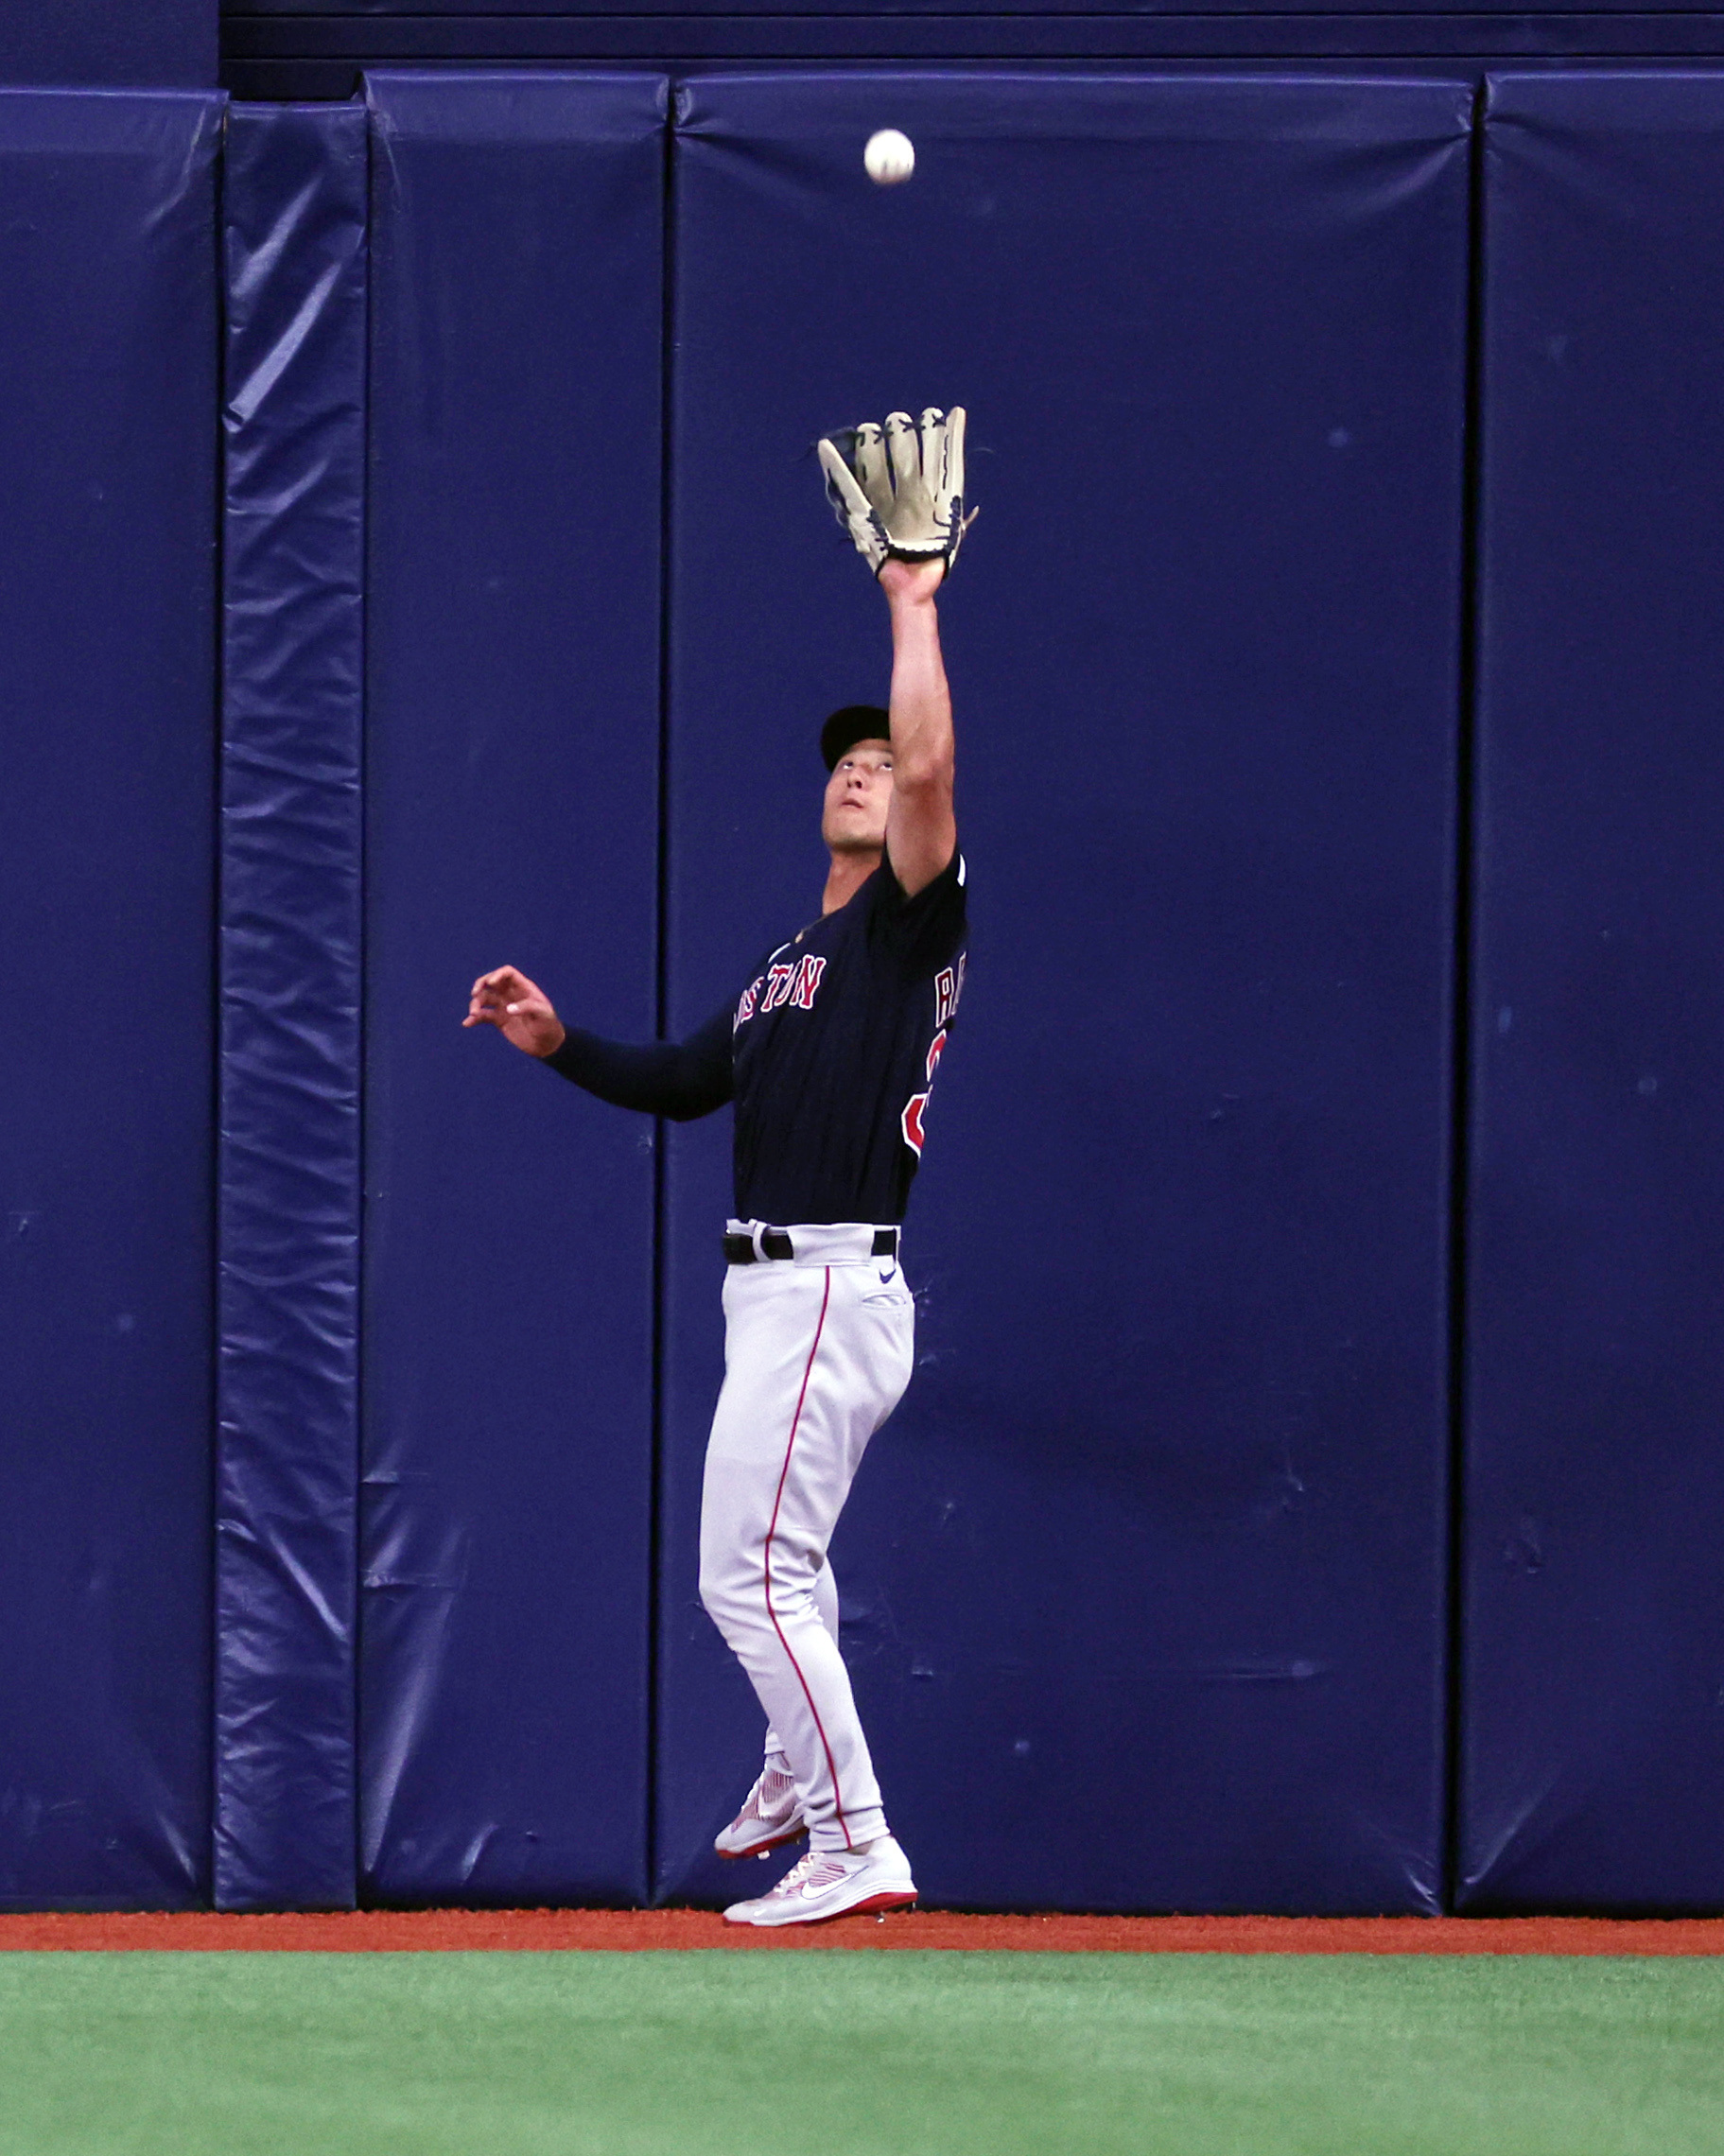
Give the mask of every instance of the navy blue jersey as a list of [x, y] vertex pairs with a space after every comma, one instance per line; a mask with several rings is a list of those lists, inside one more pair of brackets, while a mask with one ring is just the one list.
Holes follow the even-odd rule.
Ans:
[[906, 897], [886, 862], [845, 904], [768, 953], [735, 1004], [681, 1043], [630, 1049], [574, 1028], [549, 1063], [561, 1073], [609, 1102], [687, 1121], [735, 1101], [734, 1201], [737, 1217], [776, 1224], [901, 1223], [921, 1152], [929, 1094], [961, 997], [965, 966], [966, 902], [964, 863], [959, 856], [915, 897]]
[[945, 871], [913, 898], [906, 898], [886, 862], [845, 904], [770, 953], [741, 995], [734, 1014], [735, 1186], [737, 1216], [774, 1223], [901, 1222], [920, 1156], [929, 1092], [961, 996], [965, 961], [966, 902], [964, 861], [957, 854]]

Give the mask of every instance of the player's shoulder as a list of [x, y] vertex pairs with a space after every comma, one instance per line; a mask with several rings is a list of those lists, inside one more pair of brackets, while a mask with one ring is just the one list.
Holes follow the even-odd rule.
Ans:
[[889, 852], [883, 853], [880, 867], [862, 889], [877, 884], [876, 902], [903, 910], [928, 906], [965, 893], [967, 885], [967, 865], [962, 846], [957, 844], [945, 866], [914, 893], [905, 890], [892, 864]]

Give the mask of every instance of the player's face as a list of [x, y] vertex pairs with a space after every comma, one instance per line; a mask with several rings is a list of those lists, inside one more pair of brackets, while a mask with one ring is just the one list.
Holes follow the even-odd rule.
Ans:
[[839, 761], [829, 778], [825, 791], [822, 836], [832, 852], [881, 851], [885, 841], [887, 814], [893, 788], [891, 743], [879, 740], [857, 742]]

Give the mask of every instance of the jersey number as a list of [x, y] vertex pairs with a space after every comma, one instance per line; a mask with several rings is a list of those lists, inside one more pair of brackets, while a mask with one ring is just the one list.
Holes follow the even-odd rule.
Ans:
[[912, 1096], [902, 1112], [901, 1125], [905, 1143], [920, 1157], [924, 1141], [924, 1117], [933, 1080], [948, 1036], [943, 1028], [935, 1035], [929, 1050], [925, 1072], [927, 1084], [923, 1090]]

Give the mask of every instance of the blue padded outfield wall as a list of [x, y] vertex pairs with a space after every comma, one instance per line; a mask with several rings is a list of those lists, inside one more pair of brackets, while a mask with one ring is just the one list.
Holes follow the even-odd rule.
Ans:
[[210, 94], [0, 92], [0, 189], [7, 327], [0, 340], [0, 409], [6, 508], [0, 576], [0, 641], [7, 654], [6, 782], [0, 789], [0, 923], [14, 1004], [0, 1051], [0, 1554], [9, 1626], [0, 1677], [0, 1906], [178, 1906], [209, 1893], [216, 713], [217, 151], [224, 100]]
[[[921, 1367], [866, 1463], [834, 1550], [849, 1655], [893, 1812], [930, 1900], [978, 1906], [1280, 1911], [1719, 1908], [1723, 1586], [1704, 1531], [1719, 1487], [1719, 792], [1724, 72], [1433, 79], [1384, 74], [1010, 72], [373, 74], [363, 103], [235, 110], [212, 94], [0, 92], [9, 721], [0, 913], [14, 981], [70, 981], [78, 1014], [26, 1012], [3, 1049], [0, 1506], [16, 1636], [0, 1685], [0, 1906], [717, 1902], [737, 1886], [708, 1850], [757, 1766], [760, 1714], [695, 1598], [695, 1497], [719, 1363], [729, 1116], [671, 1131], [599, 1105], [460, 1019], [479, 971], [515, 963], [572, 1017], [635, 1039], [697, 1025], [819, 901], [819, 718], [886, 688], [885, 610], [820, 497], [817, 434], [904, 404], [966, 402], [978, 524], [942, 607], [957, 705], [973, 958], [907, 1236]], [[917, 142], [911, 186], [869, 187], [860, 149], [885, 124]]]
[[[817, 722], [833, 704], [884, 694], [885, 611], [840, 530], [821, 526], [813, 438], [901, 403], [967, 403], [978, 524], [945, 600], [973, 929], [966, 1002], [936, 1087], [905, 1261], [921, 1306], [917, 1378], [866, 1462], [834, 1549], [845, 1639], [892, 1815], [934, 1901], [1098, 1908], [1422, 1909], [1441, 1895], [1446, 1480], [1445, 1199], [1470, 101], [1450, 83], [897, 77], [704, 79], [680, 91], [676, 180], [668, 962], [674, 1030], [734, 999], [758, 956], [819, 908]], [[725, 1891], [708, 1847], [757, 1767], [761, 1717], [693, 1594], [701, 1447], [720, 1368], [718, 1231], [726, 1205], [726, 1121], [671, 1135], [657, 1888], [671, 1898]], [[918, 145], [914, 183], [887, 192], [865, 181], [861, 146], [888, 123]]]
[[1713, 1524], [1724, 1504], [1724, 1015], [1718, 951], [1724, 937], [1724, 651], [1718, 596], [1724, 555], [1724, 76], [1610, 76], [1493, 82], [1487, 132], [1485, 409], [1479, 695], [1478, 940], [1467, 1486], [1466, 1700], [1457, 1888], [1463, 1907], [1701, 1910], [1724, 1906], [1724, 1575]]
[[653, 1162], [651, 1127], [605, 1113], [495, 1036], [461, 1029], [472, 980], [506, 961], [546, 985], [566, 1010], [640, 1036], [655, 1026], [663, 128], [664, 86], [658, 78], [382, 78], [371, 82], [374, 198], [366, 877], [366, 1191], [360, 1747], [362, 1891], [392, 1901], [628, 1901], [645, 1892], [653, 1391]]

